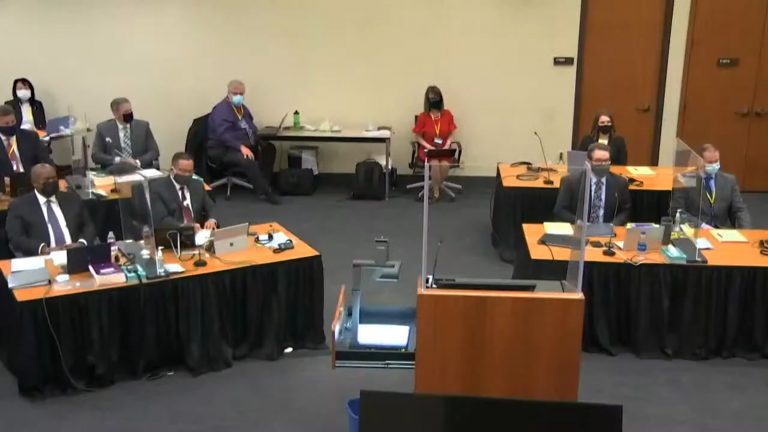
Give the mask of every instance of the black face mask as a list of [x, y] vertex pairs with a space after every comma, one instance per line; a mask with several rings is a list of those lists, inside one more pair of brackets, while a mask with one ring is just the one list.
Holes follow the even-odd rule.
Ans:
[[176, 183], [182, 186], [184, 186], [188, 187], [191, 183], [193, 176], [191, 175], [181, 175], [183, 174], [174, 173], [173, 178]]
[[592, 172], [595, 176], [596, 178], [601, 179], [605, 177], [609, 174], [610, 170], [610, 165], [593, 165], [591, 168]]
[[429, 106], [430, 110], [442, 110], [444, 105], [442, 99], [437, 99], [439, 100], [430, 100], [429, 102]]
[[11, 126], [4, 126], [0, 127], [0, 134], [1, 134], [7, 137], [11, 137], [15, 136], [18, 130], [18, 126], [17, 125], [13, 125]]
[[59, 184], [58, 180], [53, 180], [51, 181], [47, 181], [41, 185], [41, 189], [37, 191], [46, 198], [52, 198], [55, 194], [59, 192]]
[[123, 113], [122, 118], [123, 122], [130, 124], [134, 119], [134, 117], [133, 112]]
[[597, 129], [600, 134], [610, 134], [612, 131], [612, 125], [599, 125]]

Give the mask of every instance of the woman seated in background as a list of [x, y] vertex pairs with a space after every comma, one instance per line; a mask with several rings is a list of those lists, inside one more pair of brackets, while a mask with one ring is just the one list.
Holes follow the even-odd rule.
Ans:
[[6, 105], [12, 106], [15, 112], [16, 121], [20, 128], [30, 130], [45, 131], [47, 123], [44, 108], [42, 102], [36, 99], [34, 87], [28, 79], [24, 78], [18, 78], [13, 81], [12, 93], [13, 99], [5, 102]]
[[616, 130], [612, 115], [607, 112], [600, 112], [595, 116], [593, 120], [590, 134], [583, 137], [578, 148], [581, 151], [586, 151], [592, 143], [599, 143], [608, 145], [610, 149], [610, 157], [612, 165], [627, 165], [627, 150], [624, 138], [616, 134]]
[[[450, 148], [453, 138], [453, 134], [457, 127], [454, 122], [454, 118], [451, 112], [444, 108], [444, 100], [440, 89], [436, 86], [429, 86], [425, 92], [423, 112], [418, 115], [413, 132], [419, 145], [418, 154], [419, 159], [424, 163], [426, 150]], [[440, 196], [441, 185], [447, 178], [453, 158], [449, 157], [429, 159], [432, 194], [428, 199], [437, 200]]]

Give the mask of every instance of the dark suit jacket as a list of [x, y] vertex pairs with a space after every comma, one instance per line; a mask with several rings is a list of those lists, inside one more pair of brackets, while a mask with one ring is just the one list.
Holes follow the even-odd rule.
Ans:
[[743, 200], [735, 177], [729, 173], [718, 172], [715, 176], [715, 198], [714, 205], [710, 202], [703, 184], [702, 176], [697, 176], [695, 186], [681, 187], [676, 184], [672, 193], [671, 210], [673, 217], [680, 208], [686, 215], [684, 221], [699, 226], [702, 222], [714, 227], [731, 228], [751, 228], [751, 220], [747, 207]]
[[[101, 165], [105, 169], [112, 165], [116, 156], [114, 149], [123, 152], [117, 122], [113, 119], [101, 122], [97, 126], [92, 146], [92, 160], [96, 163]], [[152, 167], [154, 161], [159, 158], [159, 149], [151, 130], [149, 123], [143, 120], [135, 119], [130, 125], [131, 143], [133, 158], [139, 161], [142, 168]]]
[[[610, 173], [606, 178], [604, 195], [605, 199], [603, 217], [603, 222], [619, 226], [624, 225], [629, 221], [631, 212], [631, 201], [629, 193], [627, 180], [620, 176]], [[554, 211], [555, 219], [570, 223], [576, 223], [577, 217], [579, 196], [584, 191], [585, 172], [568, 175], [561, 179], [560, 187]], [[586, 206], [591, 207], [591, 199], [592, 193], [590, 188], [590, 198]]]
[[[184, 220], [181, 201], [177, 190], [170, 176], [153, 180], [150, 184], [150, 196], [154, 226], [158, 228], [176, 228], [183, 224]], [[209, 219], [215, 219], [213, 202], [204, 189], [204, 184], [194, 178], [189, 187], [190, 201], [195, 222], [202, 225]]]
[[[32, 192], [21, 196], [13, 200], [9, 207], [6, 224], [6, 228], [11, 250], [18, 256], [37, 256], [41, 244], [50, 245], [51, 241], [46, 220], [36, 194]], [[80, 197], [76, 194], [69, 192], [58, 192], [56, 197], [66, 222], [71, 238], [73, 242], [82, 239], [92, 245], [96, 238], [94, 227]]]
[[[31, 131], [19, 129], [16, 135], [17, 148], [25, 172], [30, 172], [33, 166], [39, 163], [53, 163], [49, 156], [48, 149], [40, 140], [37, 133]], [[6, 151], [0, 151], [0, 176], [9, 177], [13, 171], [13, 167]]]
[[[47, 122], [43, 104], [39, 100], [33, 99], [29, 100], [33, 116], [34, 127], [39, 130], [46, 130]], [[21, 108], [21, 101], [18, 99], [11, 99], [13, 100], [6, 101], [5, 104], [13, 107], [15, 114], [17, 124], [21, 125], [23, 118]]]
[[[608, 144], [610, 148], [611, 163], [614, 165], [619, 165], [623, 166], [627, 165], [628, 154], [626, 144], [624, 138], [618, 135], [613, 135], [609, 140]], [[589, 135], [585, 135], [582, 139], [578, 148], [581, 151], [587, 151], [590, 145], [596, 142], [595, 138]]]

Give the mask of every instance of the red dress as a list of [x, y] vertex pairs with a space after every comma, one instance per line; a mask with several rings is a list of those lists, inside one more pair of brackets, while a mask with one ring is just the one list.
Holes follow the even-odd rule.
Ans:
[[[413, 129], [413, 133], [422, 137], [426, 142], [431, 144], [436, 148], [444, 148], [447, 139], [457, 127], [454, 122], [454, 118], [452, 114], [449, 110], [445, 109], [440, 113], [439, 118], [433, 118], [429, 112], [422, 112], [418, 117], [415, 125]], [[420, 145], [418, 149], [418, 156], [421, 161], [425, 161], [425, 153], [426, 149]], [[436, 137], [442, 138], [442, 144], [438, 145], [434, 142]], [[454, 159], [447, 156], [447, 158], [439, 158], [439, 160], [450, 161]]]

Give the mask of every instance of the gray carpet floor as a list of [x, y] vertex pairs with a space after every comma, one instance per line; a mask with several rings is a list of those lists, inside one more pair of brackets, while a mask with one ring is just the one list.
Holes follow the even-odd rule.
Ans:
[[[340, 431], [346, 431], [345, 401], [364, 389], [412, 391], [413, 371], [391, 370], [331, 369], [328, 352], [298, 352], [274, 362], [251, 360], [237, 362], [231, 369], [194, 378], [182, 370], [158, 381], [127, 381], [97, 392], [29, 402], [18, 396], [14, 379], [4, 368], [0, 368], [0, 431]], [[624, 431], [765, 431], [768, 425], [768, 361], [714, 360], [697, 362], [678, 360], [642, 360], [630, 355], [610, 356], [583, 354], [580, 400], [624, 404]], [[222, 223], [279, 221], [322, 253], [325, 267], [325, 313], [328, 328], [340, 284], [350, 284], [352, 259], [375, 257], [373, 238], [379, 234], [390, 238], [392, 258], [404, 261], [403, 278], [415, 281], [420, 270], [421, 226], [421, 206], [400, 192], [388, 202], [362, 202], [346, 200], [346, 190], [327, 186], [312, 197], [287, 197], [283, 205], [275, 208], [238, 191], [229, 202], [219, 199], [220, 219]], [[490, 244], [489, 202], [493, 181], [471, 182], [466, 193], [456, 202], [432, 205], [430, 245], [442, 238], [439, 272], [476, 276], [509, 277], [512, 267], [500, 261]], [[768, 228], [768, 196], [746, 195], [756, 227]]]

